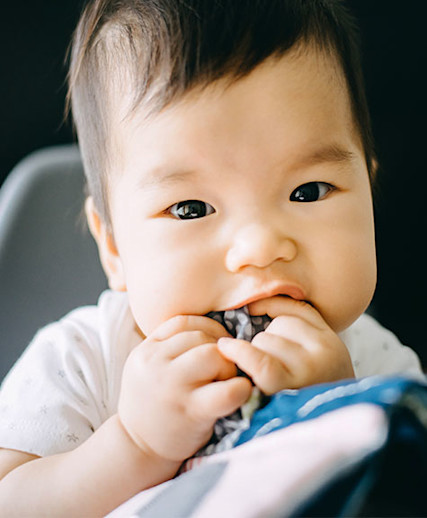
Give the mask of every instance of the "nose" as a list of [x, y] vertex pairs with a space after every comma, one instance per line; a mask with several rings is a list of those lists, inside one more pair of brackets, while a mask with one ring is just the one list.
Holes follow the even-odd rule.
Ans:
[[268, 224], [264, 224], [260, 222], [247, 225], [240, 229], [234, 234], [232, 243], [226, 254], [226, 266], [229, 271], [235, 273], [248, 266], [254, 266], [260, 268], [264, 268], [278, 260], [289, 262], [296, 258], [297, 252], [297, 246], [294, 240], [281, 231]]

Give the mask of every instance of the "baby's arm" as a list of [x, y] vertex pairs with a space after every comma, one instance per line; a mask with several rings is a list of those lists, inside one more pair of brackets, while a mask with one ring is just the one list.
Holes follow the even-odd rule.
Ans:
[[256, 315], [267, 314], [273, 319], [265, 331], [256, 335], [251, 343], [242, 340], [230, 339], [220, 339], [218, 346], [223, 355], [235, 363], [252, 378], [256, 386], [266, 394], [272, 394], [284, 389], [294, 389], [319, 383], [355, 377], [349, 352], [340, 338], [327, 324], [317, 310], [306, 302], [282, 297], [273, 297], [253, 303], [249, 307], [251, 314]]
[[5, 471], [6, 465], [21, 462], [25, 463], [8, 473], [0, 483], [0, 507], [5, 516], [99, 516], [104, 515], [139, 491], [173, 477], [179, 467], [179, 463], [165, 460], [139, 449], [130, 438], [116, 415], [107, 421], [82, 445], [70, 452], [38, 459], [26, 454], [4, 450], [0, 452], [0, 471]]
[[118, 413], [105, 422], [87, 441], [73, 451], [39, 459], [20, 452], [0, 451], [0, 473], [10, 471], [0, 483], [0, 507], [6, 516], [41, 515], [91, 516], [104, 515], [138, 492], [173, 477], [183, 460], [197, 451], [210, 437], [215, 420], [232, 412], [247, 400], [252, 389], [248, 380], [237, 378], [235, 365], [221, 356], [216, 347], [217, 340], [227, 334], [220, 324], [206, 317], [175, 317], [162, 325], [131, 353], [125, 367]]

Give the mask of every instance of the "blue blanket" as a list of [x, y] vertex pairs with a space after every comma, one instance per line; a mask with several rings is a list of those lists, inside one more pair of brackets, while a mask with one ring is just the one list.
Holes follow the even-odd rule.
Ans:
[[296, 423], [312, 419], [345, 406], [367, 403], [381, 407], [385, 411], [388, 421], [388, 438], [384, 445], [349, 472], [341, 474], [325, 486], [320, 488], [295, 512], [295, 516], [427, 516], [427, 385], [408, 379], [397, 377], [392, 378], [373, 377], [360, 380], [311, 386], [298, 391], [284, 391], [272, 397], [266, 406], [254, 414], [250, 428], [242, 432], [235, 446]]

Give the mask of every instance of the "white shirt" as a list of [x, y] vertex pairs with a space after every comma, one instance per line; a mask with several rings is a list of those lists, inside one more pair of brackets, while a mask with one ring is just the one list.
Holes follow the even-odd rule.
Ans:
[[[129, 308], [127, 294], [108, 290], [101, 295], [97, 306], [89, 306], [76, 309], [57, 322], [47, 326], [37, 333], [30, 345], [4, 381], [0, 393], [0, 448], [14, 449], [41, 456], [47, 456], [71, 450], [87, 440], [98, 427], [117, 411], [123, 367], [130, 351], [142, 341]], [[365, 314], [340, 335], [349, 350], [357, 378], [378, 374], [386, 375], [399, 373], [419, 377], [422, 373], [418, 358], [412, 350], [402, 345], [394, 334], [380, 326], [374, 319]]]

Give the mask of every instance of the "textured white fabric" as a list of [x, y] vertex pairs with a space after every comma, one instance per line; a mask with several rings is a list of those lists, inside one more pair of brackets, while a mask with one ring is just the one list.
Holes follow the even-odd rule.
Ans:
[[[0, 447], [18, 450], [42, 456], [68, 451], [83, 443], [107, 418], [116, 413], [123, 367], [130, 352], [141, 340], [129, 308], [126, 294], [107, 290], [101, 296], [97, 305], [76, 309], [59, 321], [50, 325], [39, 331], [21, 358], [4, 381], [0, 393]], [[356, 322], [341, 335], [349, 350], [357, 378], [377, 374], [390, 374], [399, 373], [417, 376], [422, 374], [418, 358], [412, 350], [401, 345], [395, 335], [381, 327], [375, 320], [363, 314]]]
[[424, 379], [419, 359], [415, 352], [407, 346], [402, 345], [396, 336], [390, 331], [381, 326], [376, 320], [367, 314], [363, 314], [348, 328], [339, 335], [348, 348], [351, 357], [356, 378], [360, 378], [375, 375], [382, 375], [403, 374], [421, 379]]
[[70, 450], [82, 443], [110, 416], [116, 412], [123, 367], [130, 352], [141, 340], [135, 329], [134, 321], [128, 309], [127, 296], [122, 293], [107, 291], [101, 295], [97, 306], [89, 306], [75, 310], [59, 321], [44, 328], [38, 332], [22, 357], [5, 379], [0, 392], [0, 447], [21, 450], [41, 456], [45, 456]]

